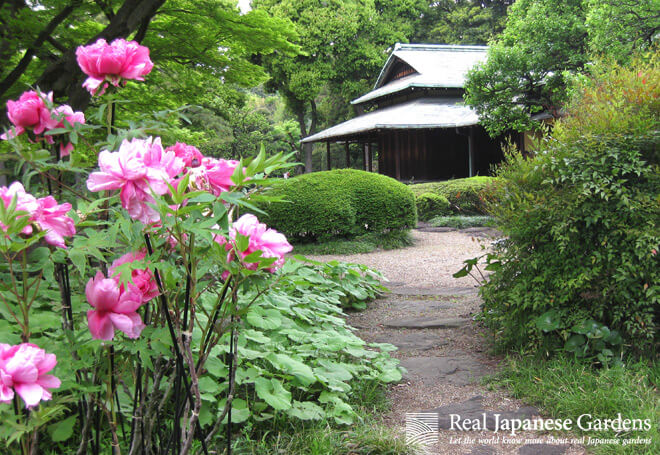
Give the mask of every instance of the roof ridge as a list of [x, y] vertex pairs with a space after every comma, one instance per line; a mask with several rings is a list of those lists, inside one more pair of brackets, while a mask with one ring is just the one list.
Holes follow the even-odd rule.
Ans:
[[427, 50], [434, 51], [438, 50], [457, 51], [479, 51], [481, 52], [488, 49], [488, 46], [484, 45], [470, 45], [452, 44], [408, 43], [396, 43], [393, 52], [404, 50]]

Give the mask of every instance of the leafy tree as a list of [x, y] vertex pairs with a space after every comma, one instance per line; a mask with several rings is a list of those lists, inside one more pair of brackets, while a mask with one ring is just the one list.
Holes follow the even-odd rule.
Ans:
[[545, 110], [558, 117], [560, 108], [566, 99], [566, 71], [581, 70], [587, 61], [587, 31], [585, 23], [586, 13], [582, 0], [519, 0], [510, 7], [505, 30], [489, 49], [487, 62], [470, 71], [466, 85], [466, 102], [476, 109], [485, 128], [494, 136], [501, 134], [510, 129], [521, 131], [530, 130], [535, 124], [529, 116]]
[[530, 118], [536, 113], [546, 112], [558, 118], [567, 99], [567, 81], [571, 74], [581, 73], [594, 55], [604, 55], [622, 63], [626, 63], [635, 50], [650, 49], [657, 38], [660, 27], [660, 11], [655, 0], [625, 1], [604, 0], [519, 0], [510, 7], [505, 30], [490, 46], [487, 62], [470, 72], [466, 86], [466, 102], [474, 107], [480, 115], [484, 126], [493, 137], [508, 130], [527, 131], [539, 125]]
[[443, 0], [430, 3], [425, 2], [426, 7], [413, 36], [414, 42], [422, 42], [446, 44], [485, 44], [503, 30], [508, 6], [512, 4], [512, 0]]
[[588, 0], [588, 11], [586, 19], [586, 24], [588, 29], [591, 53], [611, 56], [621, 62], [627, 62], [634, 50], [650, 48], [657, 39], [660, 32], [660, 6], [656, 0]]
[[266, 79], [266, 72], [251, 60], [253, 55], [279, 50], [285, 53], [297, 52], [297, 48], [288, 41], [295, 37], [287, 20], [271, 18], [262, 11], [253, 11], [241, 16], [234, 1], [226, 0], [130, 0], [84, 1], [42, 0], [31, 7], [21, 0], [0, 3], [2, 31], [0, 35], [0, 57], [7, 63], [0, 71], [0, 103], [16, 96], [28, 85], [37, 84], [45, 91], [53, 90], [57, 99], [68, 98], [69, 104], [78, 109], [85, 107], [89, 101], [89, 94], [80, 86], [84, 77], [75, 63], [75, 50], [78, 45], [104, 38], [110, 40], [120, 37], [136, 40], [150, 47], [152, 59], [159, 69], [149, 76], [157, 90], [141, 88], [132, 90], [137, 99], [148, 106], [176, 106], [197, 101], [229, 82], [252, 86]]
[[[387, 56], [388, 49], [394, 42], [406, 40], [405, 26], [396, 21], [392, 13], [418, 3], [407, 0], [392, 2], [375, 2], [371, 0], [260, 0], [252, 3], [255, 8], [266, 10], [275, 16], [289, 19], [294, 22], [300, 37], [299, 43], [303, 53], [296, 56], [275, 53], [263, 60], [272, 76], [266, 87], [281, 94], [285, 99], [288, 109], [294, 114], [299, 126], [301, 137], [310, 135], [317, 131], [322, 120], [319, 108], [320, 95], [330, 96], [339, 101], [337, 105], [347, 106], [349, 100], [366, 91], [378, 73]], [[310, 170], [312, 145], [305, 143], [306, 169]], [[341, 111], [346, 117], [352, 115], [348, 112]]]

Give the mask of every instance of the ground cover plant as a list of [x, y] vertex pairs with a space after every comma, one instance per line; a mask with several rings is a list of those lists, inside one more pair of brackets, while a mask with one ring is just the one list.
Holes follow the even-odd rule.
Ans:
[[369, 253], [380, 249], [385, 250], [389, 250], [403, 248], [413, 245], [414, 241], [409, 231], [393, 231], [385, 233], [363, 235], [347, 240], [331, 240], [314, 243], [293, 243], [294, 253], [305, 255], [345, 255], [365, 253]]
[[499, 172], [498, 203], [491, 206], [496, 223], [508, 240], [500, 245], [500, 263], [483, 289], [484, 305], [483, 319], [491, 327], [500, 346], [543, 352], [565, 352], [606, 364], [617, 361], [623, 351], [651, 356], [658, 341], [658, 306], [660, 302], [660, 285], [657, 281], [660, 209], [658, 205], [660, 190], [658, 143], [658, 121], [660, 85], [657, 54], [638, 59], [630, 68], [608, 63], [594, 66], [591, 77], [583, 78], [576, 90], [577, 96], [567, 118], [558, 124], [546, 149], [529, 160], [513, 152]]
[[416, 213], [414, 195], [404, 184], [384, 175], [349, 169], [342, 169], [301, 175], [280, 182], [268, 191], [269, 201], [259, 204], [260, 208], [267, 212], [265, 220], [275, 228], [284, 233], [291, 239], [299, 243], [353, 238], [367, 234], [376, 234], [408, 230], [416, 226]]
[[[292, 248], [285, 237], [248, 212], [251, 198], [276, 181], [270, 176], [292, 166], [281, 153], [268, 157], [263, 151], [253, 159], [234, 161], [203, 156], [196, 147], [178, 142], [166, 148], [155, 135], [164, 125], [163, 118], [176, 112], [154, 113], [153, 117], [121, 127], [116, 118], [124, 85], [148, 78], [153, 66], [147, 48], [134, 42], [100, 40], [77, 50], [78, 63], [88, 77], [83, 86], [93, 95], [97, 108], [86, 116], [65, 105], [55, 105], [51, 94], [32, 89], [6, 105], [12, 127], [1, 136], [12, 146], [13, 174], [20, 179], [0, 189], [0, 331], [0, 415], [4, 421], [0, 434], [8, 453], [208, 453], [230, 448], [232, 425], [265, 422], [283, 417], [297, 421], [324, 419], [339, 424], [354, 423], [357, 415], [349, 403], [354, 378], [381, 384], [401, 379], [395, 361], [387, 355], [390, 345], [367, 345], [353, 334], [342, 317], [342, 307], [359, 307], [382, 290], [374, 271], [345, 264], [309, 265], [284, 258]], [[79, 153], [98, 155], [92, 172], [80, 166]]]
[[409, 185], [419, 204], [419, 201], [425, 199], [424, 195], [428, 193], [439, 195], [449, 200], [451, 212], [457, 215], [485, 215], [487, 212], [487, 202], [492, 196], [490, 189], [495, 182], [495, 178], [484, 176], [476, 176], [474, 177], [455, 179], [438, 182], [432, 182]]

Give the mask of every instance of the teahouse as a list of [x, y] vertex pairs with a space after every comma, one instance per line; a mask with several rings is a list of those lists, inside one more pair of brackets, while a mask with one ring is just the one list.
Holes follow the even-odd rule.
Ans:
[[[357, 117], [302, 139], [303, 143], [326, 142], [329, 169], [330, 143], [341, 143], [345, 145], [346, 165], [350, 167], [349, 143], [358, 143], [363, 145], [365, 170], [373, 171], [374, 148], [378, 151], [378, 172], [400, 180], [440, 180], [488, 174], [492, 165], [503, 160], [502, 146], [505, 137], [490, 138], [483, 127], [478, 124], [479, 118], [475, 111], [463, 103], [465, 77], [469, 69], [486, 59], [487, 46], [408, 44], [397, 44], [381, 71], [372, 91], [352, 101], [360, 113]], [[522, 148], [524, 136], [516, 133], [509, 136]]]

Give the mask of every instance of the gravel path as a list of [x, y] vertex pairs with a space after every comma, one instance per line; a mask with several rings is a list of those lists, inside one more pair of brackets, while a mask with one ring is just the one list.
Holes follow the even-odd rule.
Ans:
[[472, 230], [441, 232], [422, 232], [414, 229], [412, 235], [415, 242], [413, 246], [397, 250], [385, 251], [379, 251], [363, 254], [336, 256], [311, 256], [313, 259], [326, 262], [333, 259], [364, 264], [382, 272], [389, 280], [391, 285], [401, 285], [427, 288], [448, 286], [453, 287], [467, 285], [474, 285], [475, 281], [470, 277], [455, 280], [451, 275], [461, 268], [463, 261], [483, 253], [482, 245], [487, 247], [492, 239], [497, 237], [497, 231], [485, 227]]
[[[382, 272], [390, 280], [386, 284], [393, 292], [369, 304], [366, 311], [348, 314], [349, 322], [367, 342], [390, 342], [400, 348], [394, 354], [408, 370], [401, 382], [390, 387], [389, 396], [393, 405], [391, 411], [381, 418], [386, 424], [398, 429], [403, 438], [407, 413], [420, 412], [432, 413], [433, 421], [439, 424], [437, 443], [427, 446], [427, 454], [463, 454], [570, 455], [587, 453], [580, 445], [553, 441], [549, 444], [534, 444], [539, 438], [546, 441], [549, 435], [531, 431], [519, 432], [512, 443], [510, 435], [488, 431], [458, 431], [449, 429], [449, 414], [457, 414], [465, 418], [485, 418], [492, 423], [494, 412], [510, 419], [538, 418], [538, 411], [508, 396], [502, 390], [490, 390], [481, 384], [480, 377], [495, 373], [500, 359], [490, 354], [483, 330], [473, 319], [481, 303], [476, 282], [470, 277], [455, 279], [451, 275], [461, 268], [464, 260], [480, 255], [498, 235], [496, 231], [485, 228], [473, 228], [457, 231], [413, 231], [414, 245], [404, 249], [343, 256], [315, 256], [315, 260], [326, 261], [334, 259], [365, 264]], [[554, 434], [555, 438], [571, 436]], [[503, 435], [510, 439], [504, 442]]]

